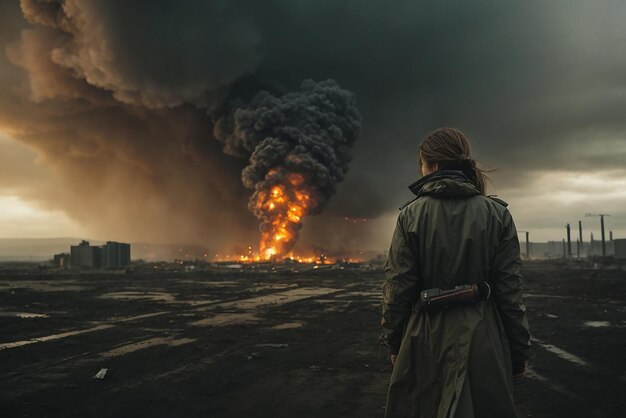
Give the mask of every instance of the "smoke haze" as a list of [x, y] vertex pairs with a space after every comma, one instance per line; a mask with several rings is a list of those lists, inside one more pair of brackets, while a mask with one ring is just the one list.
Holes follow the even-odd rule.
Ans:
[[[587, 210], [613, 213], [611, 228], [626, 231], [621, 179], [626, 178], [625, 100], [626, 45], [626, 4], [616, 0], [591, 4], [581, 0], [506, 4], [492, 1], [466, 2], [398, 1], [391, 7], [383, 1], [232, 1], [228, 2], [102, 1], [90, 0], [26, 1], [0, 4], [0, 45], [0, 131], [35, 151], [44, 176], [23, 165], [0, 171], [0, 189], [52, 210], [63, 210], [93, 237], [170, 242], [193, 242], [215, 247], [228, 242], [257, 242], [258, 221], [247, 209], [251, 193], [240, 180], [263, 176], [263, 156], [275, 153], [279, 143], [251, 163], [255, 150], [243, 147], [243, 136], [232, 135], [233, 118], [222, 136], [219, 121], [239, 106], [254, 113], [261, 99], [271, 102], [298, 90], [303, 80], [335, 80], [341, 89], [353, 92], [363, 119], [360, 139], [353, 146], [349, 173], [341, 156], [324, 167], [342, 167], [332, 175], [332, 190], [321, 192], [327, 204], [323, 214], [305, 221], [303, 242], [381, 248], [390, 237], [384, 223], [409, 196], [406, 187], [416, 176], [415, 152], [421, 135], [440, 125], [456, 126], [469, 133], [477, 158], [499, 169], [493, 177], [496, 192], [511, 203], [511, 209], [522, 229], [548, 229], [579, 218]], [[343, 218], [368, 218], [355, 226]], [[250, 135], [256, 145], [266, 138]], [[546, 215], [546, 204], [555, 210]]]

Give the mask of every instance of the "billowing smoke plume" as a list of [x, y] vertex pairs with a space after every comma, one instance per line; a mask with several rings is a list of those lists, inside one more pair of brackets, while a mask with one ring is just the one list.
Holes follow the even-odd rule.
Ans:
[[259, 61], [257, 50], [259, 39], [254, 28], [247, 24], [239, 5], [228, 2], [140, 2], [85, 0], [21, 0], [20, 4], [25, 18], [36, 27], [22, 34], [19, 63], [28, 69], [33, 97], [37, 100], [57, 97], [94, 99], [95, 95], [103, 96], [109, 93], [117, 102], [155, 108], [174, 107], [190, 103], [199, 106], [210, 105], [227, 92], [230, 85], [242, 77], [253, 72]]
[[[245, 211], [250, 192], [241, 185], [254, 190], [248, 206], [260, 220], [264, 249], [283, 255], [295, 244], [302, 217], [320, 212], [347, 171], [351, 147], [359, 134], [360, 118], [351, 93], [340, 88], [335, 81], [305, 81], [299, 91], [288, 93], [290, 83], [271, 73], [256, 74], [262, 58], [260, 23], [254, 20], [258, 6], [252, 1], [216, 2], [140, 2], [80, 0], [20, 0], [21, 11], [29, 24], [10, 42], [4, 39], [7, 56], [14, 66], [26, 70], [10, 79], [0, 71], [2, 86], [12, 84], [10, 100], [0, 95], [0, 128], [39, 151], [41, 159], [62, 182], [63, 187], [33, 197], [54, 208], [61, 208], [102, 237], [165, 241], [189, 241], [212, 245], [251, 239], [255, 235], [252, 218]], [[238, 93], [241, 84], [246, 85], [246, 95]], [[283, 234], [278, 243], [270, 242]]]
[[247, 188], [254, 189], [249, 205], [250, 210], [261, 220], [261, 254], [267, 258], [278, 255], [285, 255], [296, 243], [303, 216], [318, 214], [336, 190], [336, 184], [344, 179], [350, 159], [350, 148], [359, 135], [360, 117], [352, 93], [342, 89], [332, 80], [316, 83], [308, 79], [302, 85], [300, 90], [277, 97], [265, 91], [258, 94], [245, 106], [236, 108], [229, 114], [217, 120], [214, 131], [216, 138], [224, 143], [224, 151], [230, 154], [249, 158], [249, 164], [242, 172], [242, 181]]
[[[273, 0], [201, 0], [167, 1], [145, 0], [0, 0], [0, 132], [37, 152], [39, 164], [47, 169], [35, 180], [19, 166], [12, 175], [0, 174], [0, 192], [34, 201], [48, 210], [63, 210], [93, 238], [200, 243], [213, 248], [227, 242], [254, 244], [258, 238], [258, 220], [246, 209], [252, 192], [241, 183], [241, 174], [253, 152], [235, 141], [223, 154], [224, 143], [212, 138], [213, 120], [235, 115], [235, 108], [255, 109], [250, 100], [263, 89], [280, 99], [308, 79], [332, 79], [355, 93], [366, 126], [353, 149], [355, 157], [348, 174], [322, 215], [310, 218], [301, 232], [301, 244], [353, 248], [386, 248], [398, 206], [411, 197], [406, 187], [417, 175], [415, 155], [420, 136], [441, 125], [461, 127], [472, 139], [477, 160], [498, 167], [492, 179], [505, 199], [511, 186], [521, 196], [532, 195], [537, 174], [603, 170], [613, 180], [623, 174], [626, 95], [616, 93], [625, 90], [626, 54], [621, 53], [626, 35], [626, 1], [604, 0], [601, 7], [589, 7], [589, 1], [522, 2], [466, 1], [449, 2], [397, 0], [392, 8], [384, 0]], [[620, 197], [612, 197], [614, 204], [596, 209], [613, 213], [612, 223], [624, 218]], [[531, 213], [533, 205], [518, 205], [518, 212]], [[223, 130], [227, 138], [233, 130], [227, 123]], [[350, 218], [368, 219], [353, 225]], [[530, 216], [522, 221], [531, 229]]]

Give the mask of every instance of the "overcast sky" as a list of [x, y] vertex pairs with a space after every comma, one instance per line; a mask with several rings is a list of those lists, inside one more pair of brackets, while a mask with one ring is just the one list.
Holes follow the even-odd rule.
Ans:
[[529, 230], [533, 241], [561, 240], [565, 224], [583, 220], [586, 231], [599, 237], [599, 219], [583, 217], [586, 212], [609, 213], [606, 223], [618, 238], [626, 236], [626, 2], [577, 0], [508, 2], [496, 1], [385, 1], [359, 0], [189, 2], [84, 0], [44, 1], [0, 2], [0, 237], [76, 236], [105, 239], [200, 243], [209, 246], [256, 241], [258, 222], [246, 207], [251, 192], [242, 186], [240, 173], [247, 161], [224, 154], [213, 134], [212, 113], [236, 92], [272, 87], [282, 91], [295, 90], [304, 79], [322, 80], [331, 78], [353, 93], [362, 116], [362, 133], [353, 148], [350, 171], [323, 213], [304, 222], [303, 243], [378, 249], [387, 248], [398, 207], [412, 197], [406, 186], [417, 178], [416, 151], [423, 134], [439, 126], [454, 126], [468, 133], [476, 160], [493, 169], [491, 191], [507, 201], [519, 230]]

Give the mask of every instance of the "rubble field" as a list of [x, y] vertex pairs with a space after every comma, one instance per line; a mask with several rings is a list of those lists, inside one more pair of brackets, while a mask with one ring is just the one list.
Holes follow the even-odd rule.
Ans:
[[[3, 417], [382, 417], [390, 368], [387, 352], [378, 344], [382, 271], [353, 269], [265, 273], [227, 271], [155, 274], [5, 274], [0, 276], [0, 410]], [[524, 265], [526, 302], [534, 344], [530, 372], [516, 387], [516, 399], [524, 417], [622, 417], [626, 402], [626, 272], [615, 269], [594, 269], [590, 266], [552, 262], [532, 262]]]

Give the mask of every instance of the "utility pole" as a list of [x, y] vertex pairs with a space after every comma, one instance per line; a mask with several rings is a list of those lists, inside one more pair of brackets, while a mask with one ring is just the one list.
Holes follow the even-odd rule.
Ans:
[[566, 224], [567, 240], [567, 255], [570, 259], [572, 255], [571, 240], [571, 231], [570, 224], [568, 223]]
[[602, 256], [605, 257], [606, 255], [606, 250], [605, 231], [604, 220], [604, 216], [600, 216], [601, 220], [601, 229], [602, 249]]
[[577, 242], [576, 240], [577, 246], [577, 258], [580, 258], [580, 241], [577, 237]]
[[582, 225], [582, 221], [580, 220], [578, 221], [579, 227], [579, 234], [580, 248], [582, 251], [583, 245], [583, 238]]
[[612, 215], [606, 214], [587, 213], [586, 212], [585, 217], [600, 217], [601, 225], [602, 250], [602, 256], [605, 257], [606, 255], [606, 249], [605, 234], [604, 217], [606, 216], [610, 216]]
[[517, 231], [525, 233], [525, 241], [526, 255], [526, 259], [529, 260], [530, 258], [530, 249], [529, 236], [529, 232], [527, 231]]

